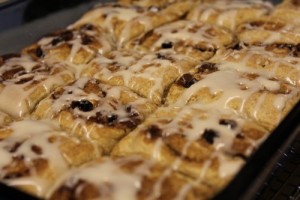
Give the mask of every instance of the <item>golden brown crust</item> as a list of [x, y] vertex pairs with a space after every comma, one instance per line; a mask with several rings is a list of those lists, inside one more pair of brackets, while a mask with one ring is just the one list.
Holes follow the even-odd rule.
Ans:
[[63, 129], [82, 138], [88, 138], [95, 142], [108, 153], [117, 141], [127, 133], [134, 128], [144, 120], [146, 116], [150, 114], [156, 107], [156, 106], [145, 99], [140, 97], [126, 88], [122, 87], [115, 87], [103, 84], [95, 79], [81, 78], [75, 82], [58, 89], [40, 103], [32, 116], [38, 119], [53, 119], [57, 121]]
[[171, 87], [165, 102], [170, 105], [173, 104], [180, 106], [180, 105], [191, 104], [197, 102], [206, 105], [216, 107], [219, 109], [231, 109], [238, 113], [245, 115], [255, 120], [270, 130], [274, 129], [281, 120], [299, 99], [299, 90], [291, 85], [266, 77], [264, 73], [258, 74], [260, 73], [253, 74], [240, 72], [233, 70], [237, 66], [242, 71], [243, 66], [221, 60], [219, 63], [205, 62], [198, 67], [195, 74], [187, 73], [180, 77]]
[[[0, 76], [1, 77], [0, 84], [0, 109], [15, 118], [20, 118], [25, 116], [32, 112], [37, 103], [53, 90], [55, 88], [73, 81], [74, 77], [73, 73], [67, 70], [67, 66], [63, 64], [48, 65], [38, 60], [36, 61], [27, 55], [6, 55], [1, 57]], [[9, 101], [10, 106], [7, 105]]]
[[79, 26], [58, 31], [43, 37], [37, 43], [25, 48], [23, 52], [28, 54], [35, 59], [42, 59], [51, 64], [59, 62], [65, 62], [73, 64], [85, 64], [98, 54], [104, 54], [113, 49], [114, 48], [113, 44], [112, 39], [102, 28], [95, 26], [91, 24], [83, 24]]
[[[130, 156], [126, 158], [103, 159], [85, 167], [70, 173], [55, 190], [49, 199], [61, 200], [80, 199], [85, 200], [94, 198], [101, 199], [116, 199], [118, 194], [122, 194], [124, 198], [128, 198], [147, 199], [151, 198], [158, 199], [173, 199], [182, 194], [186, 200], [201, 199], [206, 199], [212, 194], [213, 190], [210, 188], [202, 184], [194, 184], [191, 180], [172, 170], [162, 166], [152, 161], [147, 161], [138, 156]], [[98, 173], [99, 175], [97, 182], [93, 178], [86, 176], [92, 171], [96, 177]], [[121, 181], [128, 186], [124, 192], [120, 187], [118, 181]], [[102, 180], [100, 175], [104, 173], [108, 177], [114, 177], [108, 180]], [[189, 193], [180, 192], [185, 186]], [[115, 177], [115, 174], [120, 177]]]
[[270, 12], [272, 8], [271, 4], [265, 2], [255, 1], [234, 1], [219, 0], [211, 2], [205, 3], [206, 2], [197, 3], [199, 4], [188, 13], [187, 19], [197, 21], [202, 21], [209, 24], [214, 24], [225, 27], [231, 30], [233, 30], [239, 25], [248, 21], [258, 19], [266, 15]]
[[[52, 123], [41, 121], [25, 120], [27, 121], [14, 122], [0, 129], [0, 149], [2, 157], [2, 161], [0, 163], [1, 172], [0, 177], [3, 182], [33, 194], [41, 197], [45, 195], [50, 186], [58, 177], [64, 173], [71, 167], [77, 166], [95, 159], [103, 153], [97, 149], [90, 143], [86, 140], [79, 140], [68, 135], [64, 132], [59, 131]], [[73, 148], [75, 147], [81, 150], [79, 151]]]
[[[217, 189], [221, 189], [234, 175], [235, 167], [239, 168], [243, 162], [241, 158], [247, 158], [255, 148], [265, 137], [268, 131], [254, 122], [240, 117], [230, 112], [220, 113], [220, 111], [197, 104], [181, 108], [175, 107], [170, 107], [160, 108], [135, 130], [120, 141], [113, 150], [112, 155], [125, 156], [133, 154], [140, 154], [147, 158], [152, 158], [163, 164], [174, 167], [183, 173], [196, 179], [199, 179]], [[225, 167], [232, 164], [231, 171]]]
[[266, 44], [281, 43], [285, 44], [285, 43], [297, 45], [300, 41], [299, 33], [300, 31], [299, 27], [292, 24], [289, 24], [279, 18], [270, 16], [272, 17], [267, 17], [255, 20], [242, 24], [238, 27], [236, 32], [238, 37], [240, 41], [250, 45], [257, 45]]
[[43, 37], [37, 42], [23, 49], [22, 55], [0, 55], [0, 181], [45, 199], [106, 199], [110, 200], [137, 199], [174, 199], [179, 200], [210, 199], [227, 186], [245, 163], [300, 98], [300, 75], [299, 0], [287, 0], [275, 7], [264, 1], [198, 0], [120, 0], [116, 3], [100, 4], [87, 12], [77, 21], [66, 28]]
[[180, 55], [186, 55], [198, 60], [206, 60], [212, 57], [217, 49], [226, 47], [232, 45], [235, 41], [234, 35], [229, 31], [223, 28], [214, 25], [210, 25], [200, 22], [196, 22], [185, 20], [178, 20], [180, 21], [173, 22], [150, 31], [146, 33], [142, 36], [129, 42], [126, 47], [130, 49], [132, 48], [137, 50], [148, 51], [155, 51], [164, 50], [173, 52]]
[[124, 86], [129, 88], [140, 95], [147, 98], [154, 103], [158, 105], [162, 103], [165, 92], [168, 90], [169, 86], [177, 77], [193, 68], [197, 64], [196, 60], [184, 55], [179, 56], [168, 52], [140, 53], [136, 51], [124, 50], [110, 52], [106, 57], [100, 56], [89, 63], [87, 69], [82, 72], [82, 76], [87, 76], [95, 78], [105, 83], [118, 86]]
[[144, 8], [137, 6], [126, 6], [118, 4], [104, 4], [99, 6], [87, 13], [79, 20], [74, 24], [75, 26], [79, 25], [83, 23], [93, 23], [107, 30], [114, 35], [118, 44], [121, 45], [131, 39], [140, 35], [154, 28], [173, 21], [178, 19], [190, 10], [194, 3], [190, 1], [181, 1], [171, 4], [165, 8], [157, 9], [150, 9]]

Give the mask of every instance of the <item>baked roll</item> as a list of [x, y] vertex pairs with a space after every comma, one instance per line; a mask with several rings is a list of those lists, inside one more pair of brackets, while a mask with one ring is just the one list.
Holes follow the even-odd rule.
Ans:
[[298, 26], [300, 25], [300, 23], [298, 19], [300, 18], [300, 4], [299, 0], [283, 0], [280, 4], [276, 6], [272, 13], [273, 18], [277, 18], [289, 24], [292, 24]]
[[192, 200], [207, 199], [212, 196], [213, 191], [211, 188], [205, 185], [193, 182], [192, 180], [176, 172], [169, 167], [162, 166], [153, 161], [145, 159], [139, 156], [128, 156], [130, 157], [118, 158], [102, 158], [102, 159], [78, 169], [73, 170], [56, 183], [54, 190], [49, 196], [49, 200], [71, 200], [108, 199], [114, 200], [129, 199], [183, 199]]
[[114, 47], [111, 36], [101, 28], [95, 26], [91, 24], [81, 24], [83, 25], [73, 28], [67, 28], [67, 29], [55, 32], [46, 36], [45, 36], [36, 43], [24, 49], [23, 52], [28, 54], [35, 59], [42, 59], [51, 64], [59, 62], [72, 64], [70, 65], [74, 70], [75, 72], [80, 70], [81, 66], [77, 66], [80, 64], [85, 64], [98, 54], [104, 54], [112, 50]]
[[86, 76], [95, 78], [105, 83], [113, 85], [124, 86], [129, 88], [140, 95], [147, 98], [159, 106], [162, 103], [164, 95], [168, 89], [170, 84], [179, 76], [191, 70], [196, 64], [196, 60], [184, 55], [177, 55], [167, 52], [145, 53], [140, 53], [136, 51], [123, 50], [109, 52], [106, 57], [100, 56], [91, 61], [88, 67], [83, 71], [82, 76]]
[[111, 34], [115, 36], [115, 39], [120, 46], [130, 39], [131, 39], [151, 30], [152, 29], [162, 25], [173, 21], [178, 19], [188, 12], [193, 6], [193, 1], [181, 1], [168, 5], [170, 6], [159, 8], [144, 8], [137, 6], [130, 6], [122, 5], [114, 3], [110, 4], [103, 4], [86, 13], [82, 18], [77, 21], [74, 25], [75, 26], [85, 23], [91, 23], [104, 28], [104, 29], [109, 31]]
[[240, 42], [243, 42], [250, 45], [255, 45], [281, 43], [285, 44], [286, 43], [296, 45], [300, 43], [300, 27], [284, 21], [276, 17], [268, 17], [255, 20], [242, 24], [237, 28], [236, 33]]
[[125, 5], [134, 5], [142, 7], [148, 7], [146, 8], [156, 9], [156, 7], [164, 7], [169, 5], [175, 2], [180, 2], [177, 0], [118, 0], [119, 3]]
[[[273, 129], [296, 103], [299, 99], [300, 95], [300, 90], [297, 88], [285, 83], [277, 81], [276, 79], [253, 73], [245, 73], [239, 72], [233, 69], [228, 69], [221, 70], [223, 63], [216, 64], [214, 63], [206, 62], [198, 67], [198, 71], [194, 74], [188, 73], [180, 77], [171, 87], [166, 100], [167, 104], [174, 104], [178, 106], [198, 102], [213, 108], [217, 108], [221, 110], [226, 109], [232, 110], [256, 121], [261, 124], [269, 130]], [[220, 64], [220, 70], [217, 68]], [[230, 68], [230, 63], [228, 67]]]
[[206, 3], [201, 2], [194, 8], [188, 13], [187, 19], [197, 21], [201, 21], [205, 22], [209, 24], [214, 24], [225, 27], [229, 29], [234, 30], [238, 25], [246, 22], [251, 20], [252, 21], [266, 15], [270, 12], [273, 7], [270, 3], [265, 2], [261, 1], [254, 1], [246, 0], [248, 1], [233, 0], [235, 1], [229, 0], [217, 0], [212, 2]]
[[0, 111], [0, 127], [1, 127], [8, 124], [9, 123], [13, 121], [12, 117], [5, 113]]
[[292, 85], [298, 87], [300, 86], [300, 44], [296, 45], [285, 43], [278, 43], [266, 45], [258, 46], [245, 46], [242, 42], [232, 48], [225, 51], [218, 51], [216, 55], [209, 61], [217, 65], [219, 69], [233, 69], [245, 73], [261, 75], [265, 76], [271, 79], [275, 79]]
[[143, 121], [156, 107], [156, 106], [144, 98], [140, 97], [126, 88], [102, 84], [96, 79], [82, 78], [64, 87], [60, 87], [39, 103], [36, 109], [32, 115], [35, 119], [53, 119], [59, 123], [62, 129], [81, 138], [86, 138], [97, 145], [104, 150], [105, 153], [109, 153], [114, 144], [127, 133]]
[[68, 83], [74, 80], [74, 76], [72, 72], [68, 71], [66, 65], [60, 63], [52, 65], [45, 64], [41, 61], [36, 61], [27, 55], [11, 54], [0, 57], [0, 110], [10, 115], [15, 118], [21, 118], [32, 112], [38, 102], [50, 93], [54, 88]]
[[185, 20], [180, 20], [175, 22], [164, 25], [153, 30], [148, 32], [142, 36], [129, 42], [126, 48], [147, 51], [152, 51], [167, 50], [179, 54], [184, 54], [196, 59], [200, 60], [204, 60], [208, 59], [213, 56], [216, 50], [222, 47], [226, 47], [232, 45], [235, 41], [233, 34], [229, 31], [225, 29], [218, 26], [205, 24], [201, 22], [197, 22]]
[[181, 107], [172, 106], [168, 107], [161, 107], [136, 129], [121, 140], [112, 151], [112, 155], [123, 156], [127, 156], [133, 154], [140, 154], [147, 158], [151, 158], [159, 162], [169, 166], [197, 180], [209, 185], [217, 190], [221, 189], [234, 175], [243, 164], [245, 159], [256, 149], [258, 144], [267, 136], [267, 132], [264, 128], [252, 121], [243, 118], [233, 113], [233, 112], [209, 108], [200, 104], [195, 104]]
[[0, 129], [0, 153], [1, 157], [0, 166], [0, 180], [10, 186], [16, 187], [39, 197], [44, 197], [47, 191], [56, 179], [68, 170], [73, 166], [78, 166], [84, 163], [97, 158], [102, 153], [89, 142], [85, 140], [79, 140], [59, 130], [54, 124], [44, 121], [23, 120], [25, 121], [14, 122]]

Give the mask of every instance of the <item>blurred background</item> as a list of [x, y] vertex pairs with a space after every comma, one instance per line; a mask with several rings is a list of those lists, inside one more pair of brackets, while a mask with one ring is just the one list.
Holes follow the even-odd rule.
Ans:
[[[89, 2], [94, 1], [96, 2], [97, 0], [0, 0], [0, 32], [23, 24], [48, 15], [55, 12], [74, 7], [80, 4]], [[275, 3], [278, 3], [282, 0], [271, 0]], [[101, 0], [98, 0], [98, 2], [101, 2]]]
[[92, 1], [93, 0], [0, 0], [0, 32], [14, 27], [19, 26], [25, 23], [33, 21], [39, 18], [44, 17], [52, 13], [66, 9], [71, 8], [80, 4], [85, 3]]

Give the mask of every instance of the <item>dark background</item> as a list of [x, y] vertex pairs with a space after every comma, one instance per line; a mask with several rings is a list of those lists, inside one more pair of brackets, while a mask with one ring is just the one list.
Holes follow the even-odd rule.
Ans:
[[43, 17], [48, 16], [48, 15], [65, 9], [69, 9], [83, 3], [91, 2], [93, 0], [9, 0], [4, 3], [0, 4], [0, 32], [9, 29], [16, 27]]

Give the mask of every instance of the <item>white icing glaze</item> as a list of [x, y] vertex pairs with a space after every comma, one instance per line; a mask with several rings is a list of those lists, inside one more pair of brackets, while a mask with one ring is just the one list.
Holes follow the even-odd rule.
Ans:
[[[186, 67], [180, 65], [180, 62], [188, 62], [192, 60], [185, 55], [179, 56], [175, 56], [166, 52], [161, 52], [161, 55], [167, 57], [167, 59], [157, 59], [157, 53], [140, 54], [136, 52], [132, 51], [124, 51], [122, 52], [112, 52], [110, 56], [114, 59], [109, 59], [101, 57], [94, 59], [91, 64], [98, 71], [92, 76], [94, 77], [108, 83], [113, 79], [117, 77], [121, 77], [123, 81], [116, 84], [123, 85], [132, 89], [136, 92], [140, 94], [140, 91], [136, 89], [138, 82], [131, 80], [134, 79], [140, 78], [146, 81], [150, 84], [147, 88], [148, 92], [147, 97], [154, 100], [156, 95], [162, 95], [164, 88], [169, 85], [173, 79], [167, 81], [163, 73], [167, 73], [168, 69], [174, 68], [179, 75], [187, 71]], [[112, 68], [116, 68], [116, 70], [111, 70]], [[134, 55], [131, 57], [128, 55]], [[117, 83], [113, 82], [111, 83], [115, 84]]]
[[[3, 181], [9, 185], [14, 186], [32, 186], [38, 196], [44, 196], [50, 185], [52, 180], [48, 179], [39, 175], [35, 170], [33, 161], [37, 159], [45, 159], [48, 163], [47, 170], [54, 170], [52, 172], [54, 176], [58, 176], [67, 170], [68, 165], [64, 159], [59, 148], [60, 142], [59, 138], [54, 144], [49, 142], [49, 137], [66, 137], [65, 133], [61, 132], [56, 132], [57, 127], [50, 122], [44, 121], [40, 121], [24, 120], [26, 121], [13, 122], [7, 128], [11, 128], [12, 134], [7, 138], [0, 142], [0, 155], [1, 159], [0, 166], [0, 176], [3, 177], [6, 172], [4, 167], [10, 165], [15, 157], [23, 156], [25, 165], [30, 168], [29, 175], [22, 176], [17, 178], [4, 179]], [[32, 150], [33, 146], [41, 149], [36, 152]], [[16, 148], [15, 150], [11, 151], [12, 148]], [[16, 147], [17, 143], [19, 147]]]
[[[12, 78], [2, 81], [3, 86], [0, 90], [0, 108], [3, 112], [7, 113], [16, 118], [25, 116], [29, 112], [31, 111], [39, 99], [34, 99], [31, 95], [36, 91], [39, 86], [42, 91], [40, 93], [47, 95], [54, 86], [61, 85], [65, 82], [62, 76], [65, 75], [72, 77], [72, 73], [62, 70], [59, 73], [53, 74], [53, 71], [58, 68], [63, 68], [64, 66], [58, 64], [54, 65], [50, 68], [48, 66], [36, 61], [30, 59], [25, 55], [19, 58], [13, 58], [8, 60], [1, 66], [0, 71], [1, 75], [8, 71], [12, 70], [13, 67], [19, 66], [24, 68], [26, 70], [15, 74]], [[20, 81], [30, 78], [30, 80], [23, 83], [19, 83]], [[34, 98], [43, 98], [41, 96]], [[33, 68], [39, 66], [39, 68]]]
[[243, 10], [251, 9], [255, 10], [254, 14], [258, 17], [263, 15], [264, 14], [273, 7], [270, 3], [261, 1], [262, 0], [250, 1], [245, 1], [236, 0], [232, 1], [217, 1], [212, 4], [213, 3], [200, 3], [190, 14], [189, 19], [199, 21], [197, 20], [204, 21], [209, 21], [210, 17], [215, 16], [216, 16], [215, 24], [222, 26], [225, 26], [233, 30], [236, 26], [236, 22], [240, 19], [238, 19], [238, 13], [243, 12]]
[[[156, 51], [154, 50], [161, 49], [162, 44], [166, 42], [170, 42], [175, 43], [181, 41], [188, 45], [188, 46], [193, 45], [197, 47], [198, 44], [204, 44], [208, 47], [212, 48], [216, 48], [222, 46], [223, 46], [221, 39], [221, 37], [230, 37], [230, 33], [225, 30], [219, 28], [215, 26], [186, 20], [180, 20], [160, 27], [154, 30], [154, 34], [158, 35], [159, 39], [152, 45], [151, 50]], [[212, 30], [216, 29], [225, 33], [222, 35], [217, 35], [213, 36], [207, 32], [212, 29]]]

